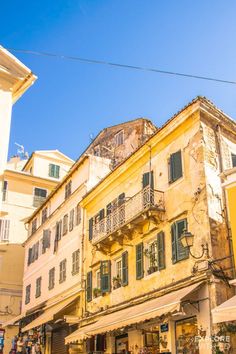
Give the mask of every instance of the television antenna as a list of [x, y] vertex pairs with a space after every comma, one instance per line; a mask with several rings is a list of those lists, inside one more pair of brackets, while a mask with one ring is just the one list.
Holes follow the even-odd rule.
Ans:
[[18, 148], [17, 151], [17, 153], [20, 157], [20, 158], [24, 159], [24, 158], [28, 159], [29, 157], [29, 155], [27, 151], [26, 153], [24, 146], [15, 142], [15, 144]]

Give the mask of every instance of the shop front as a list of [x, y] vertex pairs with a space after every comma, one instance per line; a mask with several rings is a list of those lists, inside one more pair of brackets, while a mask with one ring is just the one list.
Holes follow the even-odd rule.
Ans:
[[75, 295], [51, 305], [46, 306], [38, 317], [31, 321], [25, 326], [21, 328], [21, 332], [23, 336], [24, 342], [32, 342], [34, 346], [37, 342], [40, 346], [41, 350], [43, 354], [68, 354], [68, 348], [65, 344], [65, 339], [71, 332], [71, 328], [76, 329], [72, 325], [67, 323], [66, 318], [69, 314], [71, 319], [77, 311], [78, 295]]
[[[206, 346], [202, 346], [203, 339], [199, 344], [200, 333], [201, 334], [210, 336], [210, 317], [209, 302], [206, 296], [206, 289], [200, 284], [196, 284], [153, 299], [119, 310], [113, 312], [97, 319], [96, 322], [82, 326], [66, 338], [66, 343], [72, 346], [76, 343], [84, 343], [79, 352], [93, 353], [95, 352], [111, 354], [115, 353], [146, 354], [168, 354], [172, 353], [181, 354], [206, 354], [211, 353], [211, 348]], [[96, 346], [96, 339], [98, 335], [103, 336], [104, 340], [104, 346]]]

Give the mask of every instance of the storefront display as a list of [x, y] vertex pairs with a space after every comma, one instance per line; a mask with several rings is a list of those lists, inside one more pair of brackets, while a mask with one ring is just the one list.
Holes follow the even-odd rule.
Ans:
[[182, 320], [176, 322], [176, 354], [199, 354], [198, 342], [196, 339], [198, 335], [198, 329], [196, 316], [188, 319]]
[[128, 341], [128, 334], [126, 334], [122, 335], [116, 336], [115, 341], [116, 349], [116, 353], [119, 354], [121, 353], [124, 354], [128, 353], [129, 348]]

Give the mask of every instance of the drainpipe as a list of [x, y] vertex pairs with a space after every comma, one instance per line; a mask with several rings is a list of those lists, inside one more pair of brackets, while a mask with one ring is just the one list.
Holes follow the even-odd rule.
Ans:
[[82, 230], [81, 247], [81, 257], [82, 261], [81, 268], [81, 280], [82, 296], [84, 299], [82, 299], [82, 304], [84, 300], [84, 309], [82, 305], [82, 319], [84, 316], [85, 311], [86, 313], [86, 298], [85, 294], [86, 288], [86, 283], [84, 271], [84, 264], [85, 260], [84, 255], [85, 254], [84, 249], [85, 241], [84, 243], [85, 237], [85, 224], [86, 226], [85, 219], [85, 210], [83, 207], [83, 211], [82, 216], [83, 214], [82, 221]]
[[[224, 187], [222, 187], [222, 200], [224, 213], [226, 226], [228, 239], [230, 255], [231, 268], [233, 273], [233, 277], [235, 278], [235, 274], [234, 257], [232, 245], [231, 229], [229, 221], [229, 217], [228, 212], [226, 200], [227, 200], [226, 196], [226, 192]], [[215, 135], [219, 153], [219, 161], [220, 173], [224, 173], [223, 157], [221, 139], [221, 128], [219, 124], [216, 127]]]

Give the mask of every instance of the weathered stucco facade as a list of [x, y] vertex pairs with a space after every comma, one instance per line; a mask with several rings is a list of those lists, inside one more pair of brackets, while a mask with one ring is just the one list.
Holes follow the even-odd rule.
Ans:
[[[203, 282], [202, 288], [194, 293], [194, 300], [198, 299], [199, 311], [190, 306], [184, 305], [185, 315], [172, 317], [168, 314], [155, 324], [160, 326], [164, 322], [169, 321], [169, 328], [174, 328], [178, 320], [196, 316], [198, 329], [205, 330], [208, 338], [214, 329], [210, 319], [210, 308], [232, 296], [232, 291], [222, 279], [232, 276], [232, 269], [230, 243], [225, 217], [224, 200], [221, 187], [221, 164], [230, 164], [228, 157], [235, 150], [236, 142], [234, 131], [236, 124], [205, 99], [198, 98], [180, 112], [168, 122], [143, 146], [95, 188], [85, 196], [81, 205], [86, 211], [85, 268], [90, 285], [87, 289], [87, 299], [84, 319], [82, 323], [82, 330], [86, 334], [86, 324], [100, 319], [104, 315], [114, 312], [114, 314], [122, 308], [132, 306], [151, 297], [158, 297], [181, 288], [186, 288], [194, 283]], [[184, 219], [187, 223], [187, 228], [194, 236], [194, 244], [190, 251], [196, 256], [201, 256], [202, 246], [208, 244], [209, 259], [206, 253], [200, 262], [189, 255], [174, 261], [172, 228], [175, 223]], [[128, 341], [130, 350], [138, 353], [145, 345], [143, 335], [140, 340], [139, 332], [147, 328], [147, 322], [135, 322], [126, 328], [123, 323], [121, 329], [110, 333], [107, 352], [114, 352], [115, 339], [125, 331], [128, 332]], [[160, 233], [164, 233], [164, 269], [150, 269], [150, 260], [147, 254], [148, 247]], [[160, 207], [154, 211], [145, 209], [143, 203], [144, 194], [142, 182], [144, 173], [153, 173], [154, 192], [149, 198], [153, 198], [154, 204], [161, 201]], [[182, 174], [175, 182], [170, 182], [170, 168], [169, 163], [171, 156], [181, 150]], [[108, 291], [97, 291], [101, 281], [98, 274], [102, 272], [101, 261], [109, 265], [108, 277], [109, 287]], [[126, 254], [126, 282], [117, 286], [117, 267], [124, 254]], [[168, 346], [164, 347], [160, 343], [160, 350], [165, 351], [177, 352], [178, 341], [175, 335], [170, 331], [167, 338]], [[141, 243], [143, 248], [143, 276], [137, 280], [137, 247]], [[211, 353], [210, 343], [202, 343], [201, 353]], [[80, 335], [70, 336], [67, 341], [80, 340]], [[117, 198], [122, 195], [123, 201], [117, 208]], [[93, 329], [92, 334], [104, 334], [101, 327], [100, 332]], [[110, 203], [115, 207], [108, 213]], [[101, 220], [96, 216], [100, 213]], [[124, 218], [119, 223], [119, 218]]]
[[[133, 134], [129, 123], [103, 130], [71, 168], [69, 172], [45, 201], [28, 219], [29, 236], [25, 243], [24, 289], [22, 317], [20, 321], [22, 333], [37, 333], [47, 354], [89, 352], [122, 353], [126, 351], [134, 353], [182, 353], [186, 345], [195, 353], [203, 354], [212, 353], [211, 335], [219, 330], [211, 318], [211, 309], [231, 297], [234, 293], [228, 282], [234, 275], [230, 228], [226, 206], [226, 196], [222, 186], [222, 171], [233, 166], [233, 159], [236, 149], [235, 123], [205, 98], [198, 97], [180, 111], [153, 134], [154, 128], [149, 131], [149, 137], [142, 138], [146, 128], [143, 120], [135, 120], [132, 126]], [[193, 238], [193, 246], [189, 249], [182, 245], [181, 236], [186, 233]], [[121, 153], [114, 154], [114, 143]]]
[[[28, 237], [24, 245], [25, 249], [24, 284], [21, 326], [23, 331], [30, 331], [42, 325], [50, 324], [51, 330], [47, 332], [47, 339], [45, 345], [46, 353], [57, 353], [59, 347], [64, 347], [64, 339], [73, 329], [79, 318], [83, 316], [84, 306], [81, 301], [81, 293], [84, 287], [84, 215], [83, 210], [80, 206], [80, 202], [85, 194], [107, 176], [114, 166], [114, 152], [111, 147], [116, 145], [116, 150], [119, 151], [119, 162], [129, 156], [131, 150], [126, 147], [132, 145], [132, 149], [136, 149], [143, 138], [145, 127], [145, 119], [138, 119], [127, 124], [123, 124], [103, 130], [76, 162], [62, 181], [45, 201], [31, 216], [28, 221]], [[117, 142], [116, 135], [122, 133], [122, 139]], [[61, 318], [66, 318], [65, 323], [57, 321]], [[47, 209], [47, 219], [42, 219]], [[153, 131], [149, 131], [145, 134], [152, 135]], [[52, 318], [47, 314], [53, 312]], [[152, 124], [147, 120], [147, 126]]]

